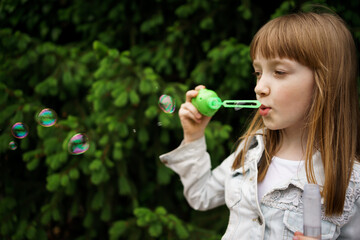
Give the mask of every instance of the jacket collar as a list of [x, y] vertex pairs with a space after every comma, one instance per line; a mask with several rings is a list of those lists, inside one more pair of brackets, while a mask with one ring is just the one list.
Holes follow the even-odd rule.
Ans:
[[[255, 136], [250, 141], [249, 148], [246, 154], [246, 160], [244, 166], [244, 170], [242, 167], [234, 171], [241, 173], [248, 170], [252, 164], [256, 163], [256, 167], [259, 162], [264, 151], [265, 145], [264, 147], [263, 130], [258, 130]], [[324, 186], [325, 178], [324, 169], [321, 157], [321, 153], [317, 150], [313, 155], [311, 160], [313, 165], [314, 172], [316, 181], [322, 191], [323, 184]], [[297, 175], [294, 176], [286, 185], [292, 184], [297, 187], [303, 190], [305, 184], [309, 183], [306, 176], [305, 164], [303, 164]], [[243, 142], [237, 150], [244, 148]], [[253, 148], [250, 146], [255, 146]], [[238, 155], [238, 150], [237, 153]], [[257, 171], [257, 166], [256, 169]]]
[[[264, 150], [263, 134], [261, 130], [258, 130], [253, 138], [249, 140], [245, 157], [245, 161], [244, 166], [234, 170], [235, 173], [242, 173], [248, 171], [251, 166], [257, 173], [257, 167], [256, 167], [260, 160]], [[242, 141], [237, 149], [235, 153], [235, 155], [239, 154], [240, 150], [244, 149], [244, 141]]]
[[[321, 157], [321, 153], [317, 150], [313, 155], [311, 161], [312, 161], [315, 177], [317, 183], [320, 187], [321, 191], [325, 181], [325, 176], [324, 169]], [[305, 167], [305, 164], [303, 164], [297, 175], [296, 175], [291, 179], [290, 183], [303, 190], [305, 184], [309, 183], [307, 179]], [[253, 151], [253, 153], [257, 153], [258, 156], [256, 157], [257, 161], [257, 165], [258, 164], [264, 151], [264, 144], [263, 135], [256, 135], [254, 139], [256, 139], [257, 143], [258, 143], [256, 148], [249, 151]], [[258, 131], [259, 134], [262, 134], [262, 130], [261, 132]]]

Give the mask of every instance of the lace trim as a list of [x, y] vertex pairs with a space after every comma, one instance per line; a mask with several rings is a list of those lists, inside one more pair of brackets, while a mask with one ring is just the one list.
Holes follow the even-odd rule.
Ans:
[[[302, 196], [302, 190], [291, 184], [289, 186], [274, 191], [265, 195], [262, 200], [263, 204], [271, 207], [283, 210], [289, 210], [295, 212], [302, 212], [303, 207]], [[327, 217], [324, 213], [324, 209], [322, 205], [322, 219], [333, 223], [341, 227], [348, 222], [355, 212], [354, 207], [355, 202], [359, 199], [360, 195], [360, 174], [359, 167], [354, 167], [346, 193], [346, 197], [345, 201], [343, 214], [339, 216]]]
[[302, 211], [302, 190], [290, 184], [289, 186], [283, 189], [279, 189], [274, 191], [267, 194], [263, 197], [262, 202], [265, 205], [283, 210], [288, 210], [301, 213]]

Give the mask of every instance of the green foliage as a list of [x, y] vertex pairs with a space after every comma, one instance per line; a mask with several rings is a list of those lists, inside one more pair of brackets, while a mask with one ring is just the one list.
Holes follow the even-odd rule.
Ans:
[[167, 213], [166, 208], [159, 206], [153, 211], [147, 208], [135, 208], [134, 213], [137, 219], [136, 223], [139, 227], [146, 228], [150, 237], [158, 238], [161, 236], [167, 236], [173, 239], [219, 239], [220, 236], [209, 231], [205, 232], [202, 230], [185, 223], [179, 219], [179, 218], [172, 214]]
[[[249, 54], [249, 44], [254, 33], [269, 19], [300, 9], [308, 10], [313, 2], [327, 5], [346, 20], [359, 46], [360, 38], [358, 9], [359, 1], [351, 0], [340, 4], [333, 0], [320, 0], [308, 2], [292, 0], [274, 2], [271, 7], [264, 8], [262, 1], [209, 1], [205, 0], [185, 1], [163, 0], [137, 2], [128, 0], [82, 1], [56, 1], [2, 0], [0, 7], [0, 239], [76, 239], [220, 239], [228, 222], [226, 208], [220, 208], [203, 213], [192, 210], [185, 201], [178, 176], [159, 161], [158, 156], [175, 148], [182, 140], [182, 129], [176, 113], [164, 113], [158, 106], [159, 97], [163, 94], [170, 95], [175, 101], [177, 110], [185, 99], [185, 92], [199, 84], [216, 91], [222, 99], [254, 99], [252, 69]], [[213, 118], [205, 133], [214, 168], [233, 150], [234, 143], [246, 126], [250, 110], [233, 111], [222, 109]], [[77, 133], [85, 133], [89, 138], [89, 150], [79, 155], [70, 155], [68, 147], [69, 140]], [[47, 107], [55, 110], [58, 116], [56, 124], [51, 127], [40, 126], [34, 117], [40, 110]], [[12, 124], [22, 121], [28, 125], [29, 133], [25, 139], [15, 139], [11, 133]], [[16, 141], [17, 150], [9, 150], [9, 141]]]

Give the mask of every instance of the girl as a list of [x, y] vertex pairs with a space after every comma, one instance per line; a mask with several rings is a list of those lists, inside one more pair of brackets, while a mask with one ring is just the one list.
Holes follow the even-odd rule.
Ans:
[[230, 211], [228, 227], [222, 239], [309, 239], [302, 236], [303, 227], [302, 216], [303, 207], [302, 198], [303, 187], [307, 183], [315, 183], [320, 186], [322, 198], [322, 239], [360, 239], [360, 164], [360, 138], [356, 50], [352, 36], [342, 20], [337, 16], [326, 13], [297, 13], [273, 19], [262, 27], [252, 40], [250, 47], [257, 83], [255, 89], [256, 97], [262, 104], [234, 153], [224, 160], [221, 165], [211, 171], [210, 158], [206, 150], [204, 131], [211, 118], [200, 114], [190, 102], [204, 86], [199, 86], [186, 93], [186, 102], [180, 107], [179, 114], [185, 138], [178, 148], [169, 153], [160, 156], [160, 160], [180, 175], [186, 199], [194, 209], [205, 210], [226, 204]]

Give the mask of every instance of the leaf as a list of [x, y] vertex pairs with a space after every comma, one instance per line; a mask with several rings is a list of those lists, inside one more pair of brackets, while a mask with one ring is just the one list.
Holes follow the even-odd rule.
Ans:
[[50, 211], [47, 211], [43, 213], [41, 217], [41, 222], [43, 225], [47, 225], [51, 220], [51, 218], [52, 216]]
[[60, 174], [54, 173], [56, 174], [53, 174], [47, 177], [47, 184], [46, 186], [47, 190], [51, 192], [57, 190], [60, 185]]
[[91, 207], [94, 210], [98, 210], [103, 206], [104, 202], [104, 193], [102, 191], [98, 191], [94, 196], [92, 200]]
[[[51, 137], [53, 138], [49, 138], [44, 141], [44, 150], [46, 155], [49, 155], [55, 153], [59, 150], [61, 150], [61, 146], [59, 140], [55, 137]], [[63, 159], [63, 156], [62, 157]]]
[[124, 56], [120, 56], [119, 60], [122, 65], [128, 66], [132, 64], [132, 62], [130, 58]]
[[188, 4], [184, 4], [177, 8], [175, 12], [176, 14], [177, 15], [182, 18], [186, 18], [192, 14], [194, 13], [195, 9], [192, 5]]
[[138, 136], [139, 142], [144, 143], [145, 143], [149, 140], [149, 136], [146, 129], [144, 128], [140, 128], [139, 133], [138, 131]]
[[137, 91], [131, 90], [130, 92], [129, 99], [130, 97], [130, 101], [133, 105], [137, 105], [140, 101], [139, 95], [135, 92]]
[[167, 212], [165, 208], [161, 206], [160, 206], [155, 209], [155, 213], [159, 215], [163, 215], [167, 214]]
[[114, 222], [109, 230], [109, 232], [110, 240], [115, 240], [119, 239], [119, 237], [123, 236], [124, 232], [125, 233], [127, 226], [127, 225], [126, 221], [120, 220], [115, 222]]
[[131, 188], [129, 182], [127, 178], [123, 176], [120, 176], [118, 182], [119, 190], [119, 194], [122, 195], [129, 195], [131, 192]]
[[111, 217], [111, 207], [109, 206], [112, 206], [108, 203], [104, 205], [102, 210], [101, 212], [100, 219], [105, 222], [109, 221]]
[[211, 17], [207, 17], [203, 19], [200, 23], [200, 28], [203, 29], [209, 30], [212, 29], [213, 25], [213, 19]]
[[99, 185], [101, 183], [108, 181], [110, 177], [105, 167], [101, 167], [99, 170], [92, 172], [91, 177], [91, 182], [95, 185]]
[[116, 143], [113, 151], [113, 157], [115, 161], [121, 160], [123, 157], [123, 152], [121, 146], [117, 146], [117, 145]]
[[61, 215], [59, 209], [57, 208], [53, 208], [52, 211], [52, 217], [54, 221], [59, 221], [61, 219]]
[[140, 93], [145, 94], [143, 95], [148, 94], [152, 91], [152, 86], [150, 81], [146, 79], [142, 79], [140, 82], [139, 89]]
[[177, 223], [179, 224], [175, 224], [175, 229], [177, 236], [181, 239], [188, 239], [189, 237], [189, 233], [183, 225], [182, 223]]
[[89, 169], [93, 171], [99, 170], [102, 166], [102, 161], [97, 159], [93, 161], [92, 162], [89, 166]]
[[32, 225], [31, 225], [27, 227], [26, 232], [26, 237], [31, 240], [34, 239], [35, 239], [36, 235], [36, 228]]
[[51, 155], [46, 158], [46, 163], [49, 165], [51, 169], [56, 170], [62, 166], [67, 160], [67, 153], [65, 152], [58, 152], [58, 153]]
[[94, 41], [93, 44], [93, 49], [98, 52], [103, 54], [107, 53], [108, 49], [108, 47], [104, 44], [99, 41]]
[[27, 169], [30, 171], [31, 171], [35, 170], [38, 166], [40, 161], [38, 158], [35, 158], [33, 159], [26, 164]]
[[148, 230], [150, 236], [155, 237], [159, 237], [161, 235], [162, 231], [162, 227], [161, 223], [157, 222], [152, 224], [151, 224]]
[[23, 220], [20, 220], [19, 224], [18, 224], [16, 232], [14, 238], [17, 239], [22, 239], [25, 233], [27, 226], [27, 224], [26, 220], [22, 219]]
[[79, 172], [77, 168], [73, 168], [69, 171], [69, 175], [70, 179], [74, 179], [74, 180], [79, 178]]
[[94, 218], [93, 214], [91, 212], [87, 212], [83, 221], [83, 226], [87, 228], [90, 228], [92, 226]]
[[121, 92], [119, 96], [115, 99], [114, 104], [114, 105], [118, 107], [122, 107], [126, 105], [128, 100], [128, 95], [127, 91], [122, 91], [124, 92]]
[[66, 187], [69, 183], [69, 179], [68, 175], [64, 174], [66, 175], [62, 175], [61, 178], [61, 186]]
[[145, 112], [145, 116], [149, 119], [152, 119], [157, 116], [158, 112], [158, 110], [157, 106], [152, 105], [148, 107]]
[[107, 135], [105, 135], [101, 137], [99, 141], [99, 145], [102, 146], [106, 146], [108, 144], [109, 140], [109, 136]]

